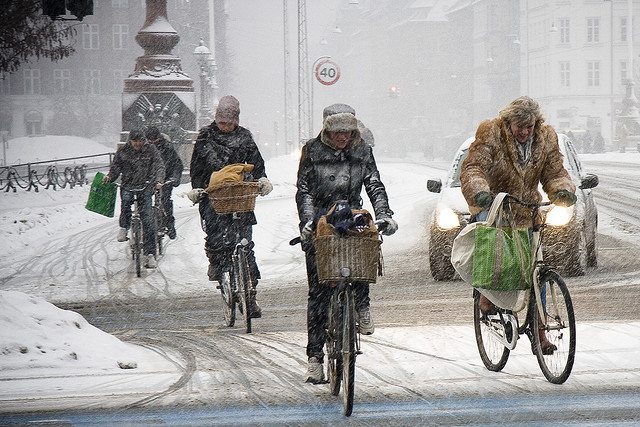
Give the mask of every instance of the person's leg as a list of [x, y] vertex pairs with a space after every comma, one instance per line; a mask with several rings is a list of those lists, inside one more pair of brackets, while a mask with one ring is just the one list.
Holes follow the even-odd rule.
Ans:
[[202, 227], [206, 234], [205, 241], [205, 253], [209, 261], [207, 273], [210, 281], [222, 281], [222, 273], [225, 268], [227, 261], [227, 252], [224, 247], [224, 227], [221, 223], [223, 220], [223, 216], [217, 215], [214, 210], [209, 200], [199, 203], [199, 209], [202, 223]]
[[255, 245], [252, 239], [252, 225], [247, 226], [243, 226], [241, 232], [242, 237], [246, 239], [249, 243], [247, 247], [247, 259], [249, 267], [251, 279], [252, 287], [251, 291], [254, 297], [252, 300], [251, 317], [260, 319], [262, 311], [256, 299], [256, 288], [258, 284], [258, 281], [261, 277], [257, 264], [254, 251], [253, 249]]
[[369, 295], [370, 285], [366, 282], [357, 282], [354, 287], [355, 293], [355, 306], [357, 319], [360, 333], [366, 335], [370, 335], [374, 333], [375, 329], [374, 323], [370, 311], [370, 299]]
[[140, 214], [143, 230], [143, 234], [144, 254], [156, 256], [157, 252], [156, 239], [156, 231], [152, 208], [152, 192], [148, 191], [139, 195], [138, 202], [138, 207]]
[[315, 258], [315, 250], [312, 246], [311, 248], [305, 248], [305, 257], [306, 261], [308, 285], [309, 291], [308, 296], [307, 319], [308, 342], [306, 351], [309, 361], [305, 382], [319, 383], [324, 381], [324, 372], [323, 365], [324, 353], [323, 348], [325, 340], [330, 289], [328, 286], [322, 286], [318, 281], [317, 268]]
[[176, 239], [175, 222], [175, 218], [173, 214], [173, 203], [171, 199], [172, 191], [173, 187], [170, 185], [164, 185], [161, 191], [161, 197], [163, 212], [163, 226], [166, 227], [167, 234], [171, 240]]
[[121, 199], [121, 211], [119, 219], [119, 226], [128, 230], [130, 228], [132, 211], [131, 206], [133, 203], [134, 197], [133, 193], [121, 187], [120, 193]]

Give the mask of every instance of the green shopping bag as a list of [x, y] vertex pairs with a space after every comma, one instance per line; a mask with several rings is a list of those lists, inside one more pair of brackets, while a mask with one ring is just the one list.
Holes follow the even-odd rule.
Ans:
[[117, 187], [112, 183], [101, 184], [105, 174], [98, 172], [95, 177], [92, 183], [87, 204], [86, 205], [86, 209], [108, 217], [114, 217], [114, 212], [116, 199]]
[[489, 226], [478, 224], [475, 229], [475, 243], [473, 255], [473, 276], [472, 287], [502, 291], [511, 291], [529, 289], [531, 282], [531, 256], [529, 240], [529, 234], [527, 229], [516, 229], [514, 233], [513, 228]]

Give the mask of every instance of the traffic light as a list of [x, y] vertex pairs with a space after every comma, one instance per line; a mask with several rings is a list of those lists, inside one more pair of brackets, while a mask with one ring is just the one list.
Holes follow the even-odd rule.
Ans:
[[52, 20], [59, 16], [66, 14], [65, 0], [42, 0], [43, 15], [49, 16]]
[[391, 86], [389, 89], [389, 97], [395, 98], [399, 96], [399, 91], [397, 87], [398, 86]]
[[93, 0], [66, 0], [67, 5], [66, 6], [70, 13], [76, 17], [81, 22], [85, 16], [89, 15], [93, 15]]

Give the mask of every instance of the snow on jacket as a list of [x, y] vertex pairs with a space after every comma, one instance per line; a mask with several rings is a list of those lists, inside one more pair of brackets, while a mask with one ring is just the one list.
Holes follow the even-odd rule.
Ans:
[[122, 175], [121, 182], [123, 188], [128, 189], [141, 188], [147, 185], [151, 186], [164, 181], [165, 171], [164, 163], [159, 152], [153, 144], [145, 142], [139, 150], [134, 149], [130, 141], [118, 148], [114, 157], [108, 176], [112, 182]]
[[172, 143], [162, 137], [159, 141], [154, 144], [160, 153], [165, 165], [165, 180], [173, 180], [175, 186], [179, 186], [184, 166]]
[[[190, 164], [190, 173], [192, 188], [207, 188], [212, 172], [220, 170], [229, 164], [245, 163], [254, 165], [253, 171], [245, 174], [245, 181], [253, 181], [266, 176], [264, 161], [252, 136], [251, 132], [245, 128], [238, 126], [231, 132], [225, 133], [220, 130], [214, 121], [209, 126], [203, 127], [200, 131], [195, 144]], [[256, 222], [253, 212], [241, 214], [242, 222], [246, 224], [255, 224]]]
[[322, 140], [324, 129], [317, 138], [309, 140], [303, 147], [298, 171], [296, 200], [301, 227], [321, 212], [327, 212], [337, 201], [346, 201], [355, 209], [361, 209], [363, 204], [361, 196], [361, 191], [364, 186], [373, 207], [377, 219], [391, 217], [394, 213], [389, 207], [387, 194], [379, 174], [371, 146], [362, 142], [357, 131], [355, 138], [348, 148], [341, 150], [332, 147]]
[[[563, 157], [559, 150], [557, 134], [551, 126], [536, 124], [531, 149], [531, 155], [524, 167], [519, 164], [517, 151], [514, 138], [510, 128], [500, 117], [481, 123], [477, 130], [474, 142], [470, 145], [468, 156], [463, 162], [460, 176], [461, 188], [473, 216], [482, 210], [474, 198], [480, 192], [485, 191], [494, 196], [501, 191], [514, 195], [524, 202], [538, 202], [542, 198], [538, 190], [539, 182], [550, 199], [554, 197], [558, 191], [563, 190], [574, 192], [576, 188], [563, 164]], [[526, 227], [531, 225], [530, 210], [519, 205], [512, 207], [518, 226]]]

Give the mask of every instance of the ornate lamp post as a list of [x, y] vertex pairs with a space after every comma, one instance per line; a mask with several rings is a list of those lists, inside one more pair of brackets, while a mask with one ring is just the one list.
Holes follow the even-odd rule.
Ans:
[[215, 78], [213, 75], [212, 70], [215, 66], [215, 60], [212, 58], [210, 50], [204, 45], [204, 40], [201, 38], [198, 46], [195, 48], [193, 53], [200, 68], [200, 107], [198, 121], [198, 127], [202, 127], [212, 121], [213, 115], [209, 105], [209, 93], [208, 86], [215, 90]]

